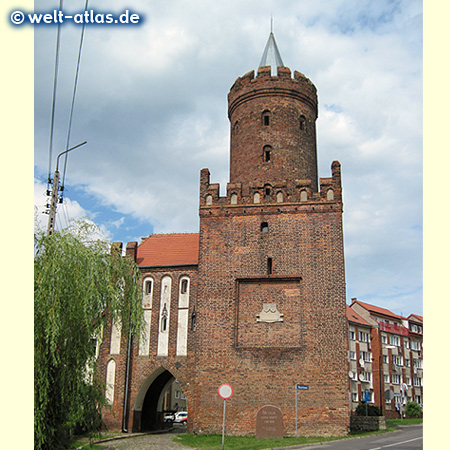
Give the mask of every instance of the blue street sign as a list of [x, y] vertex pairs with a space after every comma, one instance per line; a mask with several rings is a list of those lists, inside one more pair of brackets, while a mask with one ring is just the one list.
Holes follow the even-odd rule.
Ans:
[[297, 390], [309, 390], [309, 386], [307, 385], [305, 385], [297, 384], [296, 387]]
[[365, 402], [369, 402], [370, 400], [370, 393], [369, 389], [365, 389], [364, 394], [364, 400]]

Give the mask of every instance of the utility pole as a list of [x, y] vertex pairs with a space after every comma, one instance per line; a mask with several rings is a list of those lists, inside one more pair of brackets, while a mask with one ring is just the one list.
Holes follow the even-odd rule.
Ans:
[[87, 141], [83, 141], [85, 142], [79, 144], [64, 151], [60, 153], [57, 157], [56, 165], [56, 169], [54, 174], [50, 205], [48, 226], [47, 233], [49, 235], [53, 234], [55, 226], [56, 208], [58, 200], [59, 180], [59, 159], [61, 155], [68, 153], [68, 152], [77, 148], [87, 143]]

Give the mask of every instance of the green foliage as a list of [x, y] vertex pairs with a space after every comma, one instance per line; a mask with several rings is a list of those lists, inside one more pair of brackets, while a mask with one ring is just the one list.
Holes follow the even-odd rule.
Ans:
[[34, 303], [35, 423], [35, 449], [39, 450], [67, 448], [71, 436], [76, 429], [93, 432], [101, 426], [101, 408], [105, 405], [104, 388], [96, 375], [95, 356], [95, 339], [101, 339], [103, 329], [111, 318], [120, 322], [125, 337], [130, 327], [135, 332], [139, 332], [142, 318], [138, 269], [132, 260], [111, 253], [108, 243], [91, 240], [96, 228], [84, 222], [48, 236], [41, 233], [35, 236], [35, 257], [34, 268], [35, 280]]
[[406, 416], [413, 418], [420, 418], [421, 416], [422, 411], [420, 406], [417, 402], [411, 401], [409, 401], [406, 406], [405, 411]]
[[[380, 410], [377, 406], [368, 404], [367, 405], [364, 401], [362, 404], [358, 405], [358, 406], [355, 410], [355, 415], [360, 416], [371, 416], [380, 416], [382, 415]], [[367, 408], [367, 414], [366, 411], [366, 406]]]

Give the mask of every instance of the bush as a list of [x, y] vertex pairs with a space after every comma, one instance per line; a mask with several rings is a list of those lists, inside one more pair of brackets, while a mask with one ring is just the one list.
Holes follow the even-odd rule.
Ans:
[[420, 406], [417, 402], [411, 401], [409, 402], [408, 402], [406, 406], [405, 411], [406, 416], [413, 418], [420, 418], [422, 413], [422, 410]]
[[[380, 410], [377, 406], [368, 404], [367, 405], [364, 401], [362, 404], [358, 405], [358, 406], [355, 411], [355, 415], [360, 416], [371, 416], [380, 416], [382, 415]], [[366, 409], [366, 404], [367, 406], [367, 412]]]

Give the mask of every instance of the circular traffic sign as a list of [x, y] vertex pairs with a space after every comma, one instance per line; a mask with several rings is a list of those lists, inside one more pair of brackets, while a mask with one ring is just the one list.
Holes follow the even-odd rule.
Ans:
[[233, 394], [233, 390], [231, 386], [228, 384], [222, 384], [218, 389], [218, 393], [221, 398], [225, 400], [231, 398]]

